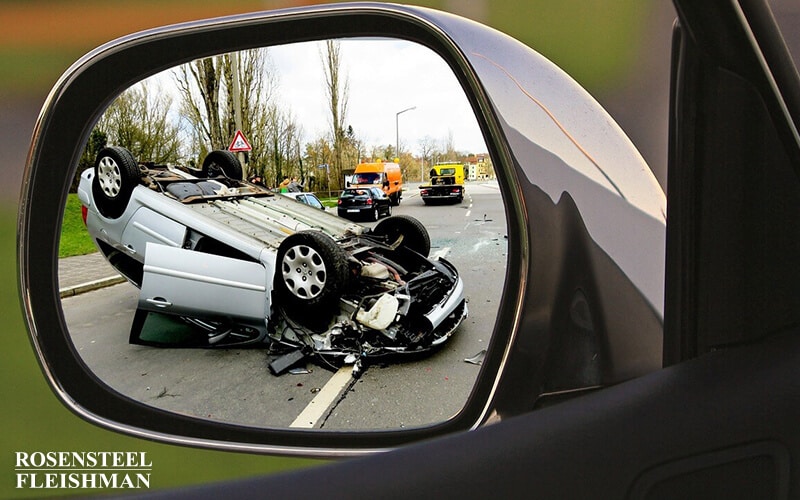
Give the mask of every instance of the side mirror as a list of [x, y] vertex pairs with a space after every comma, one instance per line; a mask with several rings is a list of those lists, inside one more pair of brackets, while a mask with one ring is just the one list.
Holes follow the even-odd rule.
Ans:
[[[644, 374], [661, 367], [665, 224], [665, 197], [641, 156], [605, 111], [574, 81], [541, 55], [499, 32], [452, 15], [422, 8], [377, 4], [345, 4], [293, 9], [190, 23], [140, 33], [103, 45], [74, 64], [56, 85], [43, 109], [31, 147], [19, 220], [19, 265], [22, 296], [32, 340], [53, 390], [73, 411], [100, 425], [175, 443], [263, 452], [347, 455], [374, 451], [473, 428]], [[438, 198], [395, 199], [364, 212], [375, 219], [353, 224], [347, 218], [362, 208], [338, 206], [341, 219], [238, 181], [244, 167], [226, 145], [210, 143], [209, 166], [199, 173], [140, 157], [116, 143], [97, 151], [92, 167], [77, 171], [91, 138], [130, 91], [188, 65], [243, 58], [258, 52], [315, 43], [328, 50], [338, 42], [357, 43], [378, 33], [388, 42], [402, 42], [433, 54], [454, 84], [491, 162], [486, 183]], [[70, 184], [80, 174], [78, 197], [87, 211], [87, 227], [100, 252], [129, 282], [120, 293], [122, 325], [102, 340], [109, 350], [93, 353], [81, 348], [97, 317], [111, 330], [108, 308], [86, 301], [87, 312], [57, 294], [59, 236]], [[156, 397], [115, 377], [123, 348], [170, 378], [205, 375], [215, 383], [184, 386], [198, 397], [188, 404]], [[342, 138], [304, 164], [319, 164], [329, 196], [358, 157]], [[311, 354], [317, 362], [299, 397], [289, 373]], [[207, 352], [157, 347], [174, 338], [197, 340], [205, 347], [225, 347]], [[328, 427], [304, 412], [318, 393], [324, 395]], [[183, 371], [176, 358], [196, 364], [201, 356], [214, 361], [214, 369]], [[178, 150], [202, 162], [189, 137]], [[210, 411], [213, 399], [237, 398]], [[250, 384], [256, 369], [269, 383]], [[360, 394], [374, 394], [383, 401], [377, 406]], [[416, 360], [400, 363], [394, 359], [407, 353]], [[443, 402], [443, 394], [457, 394], [452, 404]]]

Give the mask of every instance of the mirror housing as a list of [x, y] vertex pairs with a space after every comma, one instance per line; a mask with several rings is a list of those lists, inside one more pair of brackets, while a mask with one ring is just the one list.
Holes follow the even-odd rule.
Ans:
[[[134, 435], [188, 445], [284, 454], [349, 455], [385, 449], [444, 434], [472, 429], [493, 420], [519, 414], [581, 392], [616, 383], [661, 368], [665, 223], [665, 197], [637, 150], [603, 109], [574, 81], [541, 55], [503, 34], [457, 16], [422, 8], [368, 3], [355, 3], [284, 10], [188, 23], [130, 35], [100, 47], [76, 62], [57, 83], [47, 100], [35, 130], [26, 170], [19, 220], [19, 276], [22, 299], [33, 344], [49, 382], [62, 401], [77, 414], [97, 424]], [[463, 410], [444, 423], [422, 428], [356, 433], [263, 429], [203, 420], [160, 410], [120, 396], [92, 374], [78, 357], [67, 331], [57, 289], [58, 233], [68, 188], [87, 137], [106, 106], [131, 84], [168, 68], [200, 57], [263, 46], [320, 39], [386, 35], [419, 43], [439, 54], [456, 74], [477, 117], [502, 190], [508, 225], [508, 268], [495, 329], [476, 384]]]

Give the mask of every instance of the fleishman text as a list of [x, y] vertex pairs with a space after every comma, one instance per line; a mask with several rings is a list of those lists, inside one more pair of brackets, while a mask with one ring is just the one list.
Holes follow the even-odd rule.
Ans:
[[150, 487], [150, 472], [153, 465], [144, 452], [53, 452], [16, 452], [16, 488], [21, 489], [140, 489]]

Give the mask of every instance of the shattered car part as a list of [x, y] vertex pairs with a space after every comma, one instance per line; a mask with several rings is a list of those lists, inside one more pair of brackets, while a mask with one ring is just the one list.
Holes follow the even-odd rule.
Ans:
[[482, 365], [484, 359], [486, 354], [486, 350], [484, 349], [479, 352], [473, 356], [464, 359], [465, 362], [476, 365]]

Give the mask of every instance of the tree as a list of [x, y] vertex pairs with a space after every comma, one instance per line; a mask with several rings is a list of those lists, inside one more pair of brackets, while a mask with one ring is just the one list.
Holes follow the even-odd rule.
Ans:
[[264, 115], [264, 120], [260, 126], [265, 132], [270, 142], [263, 147], [264, 157], [263, 162], [259, 161], [258, 166], [253, 169], [254, 173], [258, 173], [267, 179], [271, 179], [277, 184], [285, 177], [299, 176], [302, 180], [306, 174], [301, 159], [301, 147], [300, 140], [302, 136], [302, 130], [290, 112], [281, 109], [272, 104]]
[[333, 160], [333, 151], [327, 137], [319, 137], [305, 145], [304, 161], [308, 168], [308, 178], [315, 177], [316, 190], [331, 190], [331, 186], [328, 181], [330, 170], [330, 165]]
[[420, 172], [420, 161], [414, 157], [412, 153], [403, 151], [398, 158], [398, 164], [399, 163], [403, 178], [405, 180], [418, 179]]
[[[184, 119], [188, 122], [192, 132], [193, 149], [198, 158], [203, 157], [211, 150], [226, 149], [237, 129], [241, 129], [250, 142], [253, 149], [249, 156], [250, 161], [249, 170], [260, 173], [266, 170], [271, 160], [270, 145], [274, 144], [274, 138], [270, 134], [276, 130], [266, 126], [273, 118], [271, 114], [276, 111], [272, 99], [277, 80], [271, 66], [267, 49], [254, 49], [201, 59], [182, 65], [175, 70], [174, 75], [181, 97], [181, 111]], [[238, 101], [234, 91], [238, 82]], [[241, 122], [237, 126], [237, 113]]]
[[155, 92], [151, 92], [149, 83], [143, 82], [126, 90], [109, 106], [96, 127], [99, 132], [104, 134], [108, 143], [127, 148], [139, 161], [150, 161], [163, 164], [177, 161], [181, 153], [181, 127], [171, 119], [172, 97], [167, 93], [161, 92], [160, 88]]
[[80, 174], [87, 169], [93, 167], [98, 153], [107, 143], [107, 134], [97, 127], [92, 130], [86, 146], [79, 161], [77, 172], [73, 179], [70, 189], [72, 193], [76, 192], [80, 181]]
[[443, 153], [444, 161], [459, 161], [463, 154], [459, 152], [455, 149], [455, 144], [453, 135], [453, 131], [449, 131], [447, 136], [444, 140], [444, 144]]
[[[219, 68], [223, 60], [223, 56], [218, 56], [196, 60], [190, 63], [182, 65], [176, 69], [176, 79], [182, 98], [182, 112], [189, 122], [199, 139], [206, 139], [209, 150], [226, 148], [227, 144], [223, 144], [220, 103], [221, 81], [221, 76]], [[199, 103], [195, 96], [195, 92], [199, 93]]]
[[346, 76], [342, 74], [341, 67], [340, 42], [335, 40], [326, 40], [326, 52], [322, 54], [326, 96], [328, 100], [331, 120], [330, 124], [333, 148], [333, 156], [330, 170], [331, 184], [338, 189], [343, 181], [342, 172], [347, 156], [346, 148], [348, 140], [345, 125], [349, 90], [349, 84]]
[[[428, 166], [432, 165], [437, 161], [436, 159], [441, 155], [438, 153], [439, 149], [437, 142], [431, 136], [426, 136], [419, 141], [420, 155], [423, 166], [427, 165]], [[422, 167], [423, 175], [421, 180], [423, 183], [426, 169]]]

